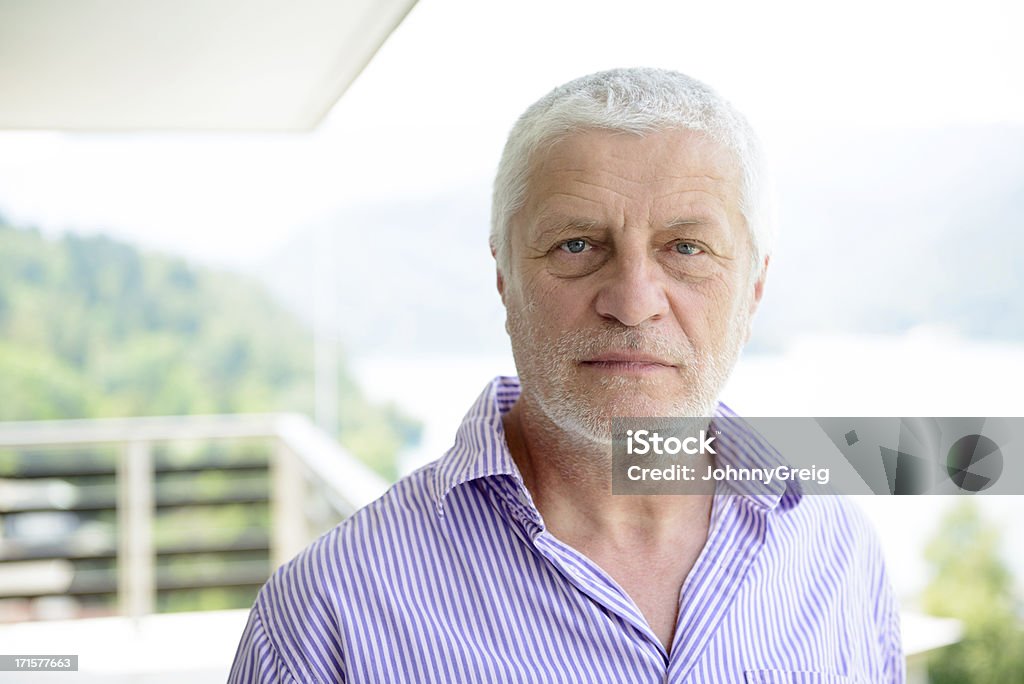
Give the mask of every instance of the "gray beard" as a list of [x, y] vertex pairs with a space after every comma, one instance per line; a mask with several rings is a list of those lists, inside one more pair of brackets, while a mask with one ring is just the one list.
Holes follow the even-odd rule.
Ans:
[[[612, 440], [611, 417], [605, 408], [595, 405], [570, 386], [579, 360], [595, 356], [610, 349], [626, 349], [654, 355], [677, 363], [692, 381], [689, 392], [673, 400], [649, 401], [650, 416], [708, 417], [713, 415], [719, 396], [742, 350], [742, 336], [732, 335], [720, 357], [698, 352], [687, 342], [682, 346], [651, 329], [629, 328], [611, 322], [603, 329], [570, 331], [551, 342], [540, 343], [536, 328], [521, 315], [510, 310], [508, 314], [508, 327], [523, 391], [554, 426], [578, 439], [610, 447]], [[598, 378], [602, 391], [610, 394], [617, 393], [626, 396], [642, 394], [643, 383], [630, 376], [605, 376]], [[733, 331], [744, 331], [747, 321], [741, 317]]]

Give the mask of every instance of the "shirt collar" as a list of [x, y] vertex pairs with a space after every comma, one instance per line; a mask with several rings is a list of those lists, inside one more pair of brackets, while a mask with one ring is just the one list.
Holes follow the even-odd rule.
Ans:
[[520, 393], [520, 383], [517, 377], [499, 376], [490, 382], [466, 414], [457, 432], [454, 444], [438, 462], [434, 471], [433, 493], [438, 514], [443, 515], [444, 500], [453, 489], [467, 482], [482, 478], [505, 475], [513, 477], [522, 485], [522, 477], [508, 450], [502, 418], [512, 408]]
[[[433, 497], [438, 515], [444, 515], [444, 500], [453, 489], [472, 480], [500, 476], [511, 476], [525, 492], [521, 474], [508, 449], [502, 418], [513, 407], [522, 389], [518, 377], [498, 376], [490, 382], [466, 414], [457, 432], [454, 444], [436, 464], [433, 475]], [[740, 419], [728, 406], [720, 402], [716, 408], [714, 419], [728, 419], [730, 429], [718, 436], [717, 466], [731, 465], [738, 468], [772, 468], [786, 464], [780, 453], [755, 430]], [[771, 510], [785, 500], [790, 507], [803, 495], [796, 481], [773, 480], [769, 486], [760, 485], [755, 493], [736, 486], [728, 493], [741, 495], [759, 507]], [[741, 424], [745, 429], [735, 429]]]

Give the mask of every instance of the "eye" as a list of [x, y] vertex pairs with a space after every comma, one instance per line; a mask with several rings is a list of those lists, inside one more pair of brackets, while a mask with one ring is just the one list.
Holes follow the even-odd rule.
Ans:
[[686, 242], [680, 242], [675, 245], [676, 251], [683, 255], [692, 256], [702, 253], [703, 251], [700, 247], [692, 243]]
[[572, 254], [578, 254], [587, 250], [590, 246], [588, 242], [584, 239], [578, 238], [569, 240], [560, 244], [559, 248]]

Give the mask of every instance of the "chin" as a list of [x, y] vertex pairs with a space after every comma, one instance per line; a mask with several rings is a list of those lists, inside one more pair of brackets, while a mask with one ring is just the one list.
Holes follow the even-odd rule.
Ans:
[[[717, 403], [717, 393], [709, 391], [694, 393], [692, 385], [686, 388], [665, 388], [663, 383], [654, 383], [628, 378], [614, 378], [605, 378], [596, 386], [581, 387], [572, 394], [572, 398], [564, 397], [563, 401], [580, 405], [580, 409], [589, 415], [598, 416], [607, 421], [614, 417], [632, 418], [653, 417], [673, 417], [680, 416], [693, 417], [709, 415], [707, 411], [713, 411]], [[581, 402], [577, 397], [584, 398]]]
[[613, 440], [612, 427], [612, 418], [659, 418], [682, 417], [706, 417], [712, 415], [716, 400], [705, 401], [693, 397], [675, 398], [671, 400], [651, 398], [635, 392], [613, 396], [604, 401], [598, 400], [597, 393], [590, 392], [582, 394], [568, 395], [541, 402], [541, 409], [556, 426], [590, 442], [610, 446]]

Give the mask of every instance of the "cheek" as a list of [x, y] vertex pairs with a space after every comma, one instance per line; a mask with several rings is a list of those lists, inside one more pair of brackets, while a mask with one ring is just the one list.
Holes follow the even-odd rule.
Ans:
[[729, 278], [715, 276], [679, 290], [673, 295], [673, 306], [675, 314], [688, 338], [699, 347], [717, 346], [736, 324], [738, 313], [741, 309], [739, 299], [739, 287]]
[[548, 274], [541, 272], [530, 275], [522, 281], [519, 290], [519, 299], [524, 311], [536, 321], [544, 321], [549, 324], [559, 324], [563, 326], [580, 322], [593, 296], [584, 279], [574, 280], [565, 280], [552, 277]]

